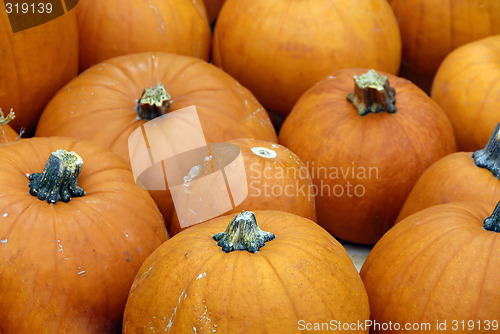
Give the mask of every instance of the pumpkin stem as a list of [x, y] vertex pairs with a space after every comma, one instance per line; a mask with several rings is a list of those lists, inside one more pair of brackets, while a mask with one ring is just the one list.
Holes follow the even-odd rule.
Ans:
[[137, 102], [135, 110], [137, 113], [137, 119], [151, 120], [159, 116], [164, 115], [171, 104], [171, 97], [165, 89], [161, 82], [152, 88], [145, 88], [140, 99]]
[[484, 229], [489, 231], [498, 232], [500, 233], [500, 201], [496, 206], [492, 214], [484, 220]]
[[354, 92], [347, 94], [347, 100], [351, 102], [361, 116], [371, 113], [378, 113], [384, 111], [392, 114], [396, 112], [395, 101], [395, 89], [389, 85], [389, 82], [387, 76], [379, 75], [375, 70], [371, 69], [365, 74], [358, 76], [354, 76], [355, 87], [354, 88]]
[[27, 174], [29, 181], [30, 195], [37, 196], [40, 200], [44, 200], [51, 204], [55, 204], [59, 201], [68, 202], [74, 197], [80, 197], [84, 195], [85, 191], [77, 185], [77, 178], [81, 170], [83, 162], [82, 158], [74, 152], [70, 152], [60, 149], [50, 155], [42, 173]]
[[490, 171], [496, 178], [500, 179], [500, 123], [498, 123], [495, 128], [488, 142], [484, 148], [473, 153], [472, 157], [476, 166], [484, 168]]
[[212, 238], [218, 241], [217, 245], [222, 247], [222, 250], [227, 253], [236, 250], [246, 250], [252, 253], [259, 251], [259, 249], [265, 245], [265, 242], [269, 241], [275, 238], [275, 235], [269, 232], [263, 231], [258, 227], [254, 213], [250, 211], [243, 211], [234, 217], [228, 225], [225, 231], [215, 234]]
[[0, 125], [5, 125], [9, 123], [9, 122], [15, 118], [15, 114], [11, 108], [11, 110], [7, 116], [4, 116], [2, 109], [0, 107]]

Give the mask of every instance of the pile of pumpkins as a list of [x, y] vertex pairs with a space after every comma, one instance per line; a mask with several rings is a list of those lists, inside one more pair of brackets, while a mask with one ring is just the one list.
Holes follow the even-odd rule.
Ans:
[[[401, 333], [500, 333], [500, 205], [500, 47], [500, 2], [479, 0], [437, 1], [425, 0], [149, 0], [80, 0], [73, 10], [44, 24], [13, 34], [5, 8], [0, 6], [0, 333], [296, 333], [300, 332]], [[194, 105], [211, 154], [197, 166], [193, 178], [208, 176], [235, 149], [243, 159], [247, 181], [247, 198], [211, 219], [186, 227], [168, 189], [139, 188], [132, 168], [128, 140], [133, 132], [153, 120]], [[359, 273], [341, 242], [374, 246]], [[157, 136], [147, 147], [170, 145]]]

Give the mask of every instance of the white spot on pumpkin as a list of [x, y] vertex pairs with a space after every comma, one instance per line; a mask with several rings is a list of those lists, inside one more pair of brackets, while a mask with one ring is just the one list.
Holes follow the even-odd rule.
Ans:
[[0, 241], [3, 245], [4, 244], [8, 242], [8, 239], [6, 238], [1, 240]]
[[1, 216], [6, 217], [8, 216], [8, 213], [5, 213]]
[[205, 272], [201, 274], [195, 279], [197, 280], [202, 278], [206, 276], [206, 272]]

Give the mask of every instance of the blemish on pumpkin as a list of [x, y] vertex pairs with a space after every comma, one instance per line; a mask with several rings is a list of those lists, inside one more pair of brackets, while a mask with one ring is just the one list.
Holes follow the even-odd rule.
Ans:
[[8, 213], [5, 213], [1, 216], [6, 217], [8, 216]]
[[3, 245], [4, 244], [8, 242], [8, 239], [6, 238], [1, 240], [0, 241]]
[[201, 274], [196, 278], [196, 280], [200, 279], [204, 277], [206, 277], [206, 272], [205, 272]]

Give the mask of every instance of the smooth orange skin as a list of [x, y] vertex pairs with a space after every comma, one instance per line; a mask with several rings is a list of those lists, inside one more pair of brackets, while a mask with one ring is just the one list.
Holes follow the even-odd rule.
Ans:
[[[129, 289], [135, 275], [145, 258], [168, 238], [162, 217], [148, 193], [135, 185], [129, 166], [117, 155], [97, 145], [68, 138], [53, 137], [49, 138], [27, 138], [17, 142], [0, 146], [1, 175], [0, 180], [0, 238], [2, 242], [0, 246], [0, 327], [3, 333], [106, 333], [120, 324]], [[82, 197], [73, 198], [69, 203], [49, 204], [29, 194], [27, 173], [42, 172], [50, 154], [60, 148], [78, 153], [84, 161], [78, 183], [87, 193]]]
[[[412, 331], [398, 330], [374, 331], [370, 333], [398, 334], [424, 332], [450, 334], [460, 332], [482, 333], [484, 329], [478, 330], [478, 324], [484, 325], [500, 318], [500, 293], [495, 278], [500, 276], [500, 233], [483, 230], [483, 220], [491, 215], [495, 206], [487, 203], [477, 202], [455, 202], [430, 207], [408, 217], [385, 234], [369, 253], [360, 273], [369, 295], [371, 318], [379, 323], [400, 323], [402, 330], [405, 323], [415, 324], [430, 323], [432, 330]], [[436, 321], [440, 323], [447, 322], [446, 330], [436, 330]], [[467, 331], [468, 321], [476, 323], [473, 331]], [[465, 323], [465, 330], [462, 330], [462, 319]], [[453, 329], [453, 324], [460, 326]]]
[[[395, 96], [397, 112], [393, 114], [384, 112], [359, 116], [356, 109], [345, 97], [354, 90], [354, 76], [366, 73], [368, 69], [345, 69], [333, 73], [308, 90], [299, 100], [281, 128], [279, 135], [280, 143], [295, 152], [309, 167], [316, 189], [316, 203], [318, 223], [336, 237], [353, 243], [373, 244], [393, 225], [406, 198], [424, 170], [441, 157], [456, 151], [455, 142], [451, 125], [445, 114], [436, 103], [420, 89], [409, 81], [383, 72], [377, 73], [387, 75], [390, 85], [397, 91]], [[354, 187], [358, 189], [356, 195]]]
[[0, 10], [0, 109], [7, 112], [12, 109], [17, 117], [8, 124], [17, 132], [24, 128], [25, 136], [32, 136], [34, 132], [39, 117], [48, 102], [61, 87], [77, 75], [78, 71], [78, 35], [75, 11], [73, 10], [55, 19], [38, 26], [25, 30], [13, 33], [5, 10], [2, 3]]
[[447, 114], [454, 128], [458, 149], [462, 151], [474, 151], [484, 148], [500, 118], [500, 79], [500, 34], [472, 42], [456, 49], [445, 58], [441, 64], [433, 82], [431, 96], [442, 108]]
[[500, 34], [500, 3], [496, 0], [446, 0], [442, 1], [428, 0], [389, 0], [399, 23], [403, 48], [401, 70], [400, 75], [407, 78], [429, 93], [433, 78], [441, 62], [451, 51], [460, 46], [478, 39], [491, 35]]
[[426, 170], [419, 179], [408, 196], [399, 214], [396, 222], [399, 222], [410, 215], [431, 206], [450, 202], [467, 201], [480, 201], [494, 205], [500, 200], [500, 181], [487, 169], [476, 166], [472, 158], [472, 152], [457, 152], [446, 156], [437, 161]]
[[14, 141], [19, 137], [18, 133], [14, 130], [13, 130], [11, 126], [7, 124], [3, 124], [5, 125], [0, 125], [0, 144], [8, 143]]
[[[271, 142], [246, 138], [235, 139], [226, 143], [238, 146], [243, 158], [247, 180], [248, 194], [244, 201], [222, 215], [236, 214], [244, 210], [277, 210], [292, 213], [316, 221], [316, 213], [314, 196], [311, 179], [306, 165], [292, 152], [284, 146]], [[278, 155], [273, 158], [267, 158], [256, 155], [250, 150], [255, 147], [263, 147], [274, 151]], [[181, 227], [176, 213], [175, 212], [168, 232], [172, 236], [185, 229]]]
[[286, 116], [302, 94], [324, 76], [335, 70], [350, 67], [366, 67], [397, 74], [401, 59], [401, 41], [398, 26], [393, 12], [386, 0], [307, 0], [303, 1], [281, 0], [277, 1], [259, 0], [226, 0], [219, 14], [214, 30], [212, 56], [214, 64], [221, 67], [254, 93], [267, 110]]
[[205, 7], [202, 0], [151, 0], [147, 1], [139, 0], [110, 0], [106, 1], [96, 0], [80, 0], [76, 8], [78, 21], [80, 56], [80, 71], [107, 59], [122, 55], [150, 51], [160, 51], [197, 57], [208, 61], [210, 52], [211, 34]]
[[[335, 320], [345, 323], [364, 322], [369, 316], [368, 300], [358, 273], [345, 249], [333, 237], [312, 221], [292, 214], [278, 211], [254, 211], [260, 229], [275, 234], [276, 238], [268, 242], [256, 253], [241, 251], [224, 253], [211, 236], [224, 230], [234, 215], [225, 216], [192, 227], [180, 233], [162, 245], [144, 262], [132, 286], [124, 314], [123, 333], [153, 333], [157, 331], [170, 333], [207, 332], [214, 330], [218, 333], [300, 333], [297, 321], [318, 322], [328, 322]], [[369, 333], [365, 330], [355, 330], [350, 333]], [[333, 331], [317, 331], [324, 333]]]

